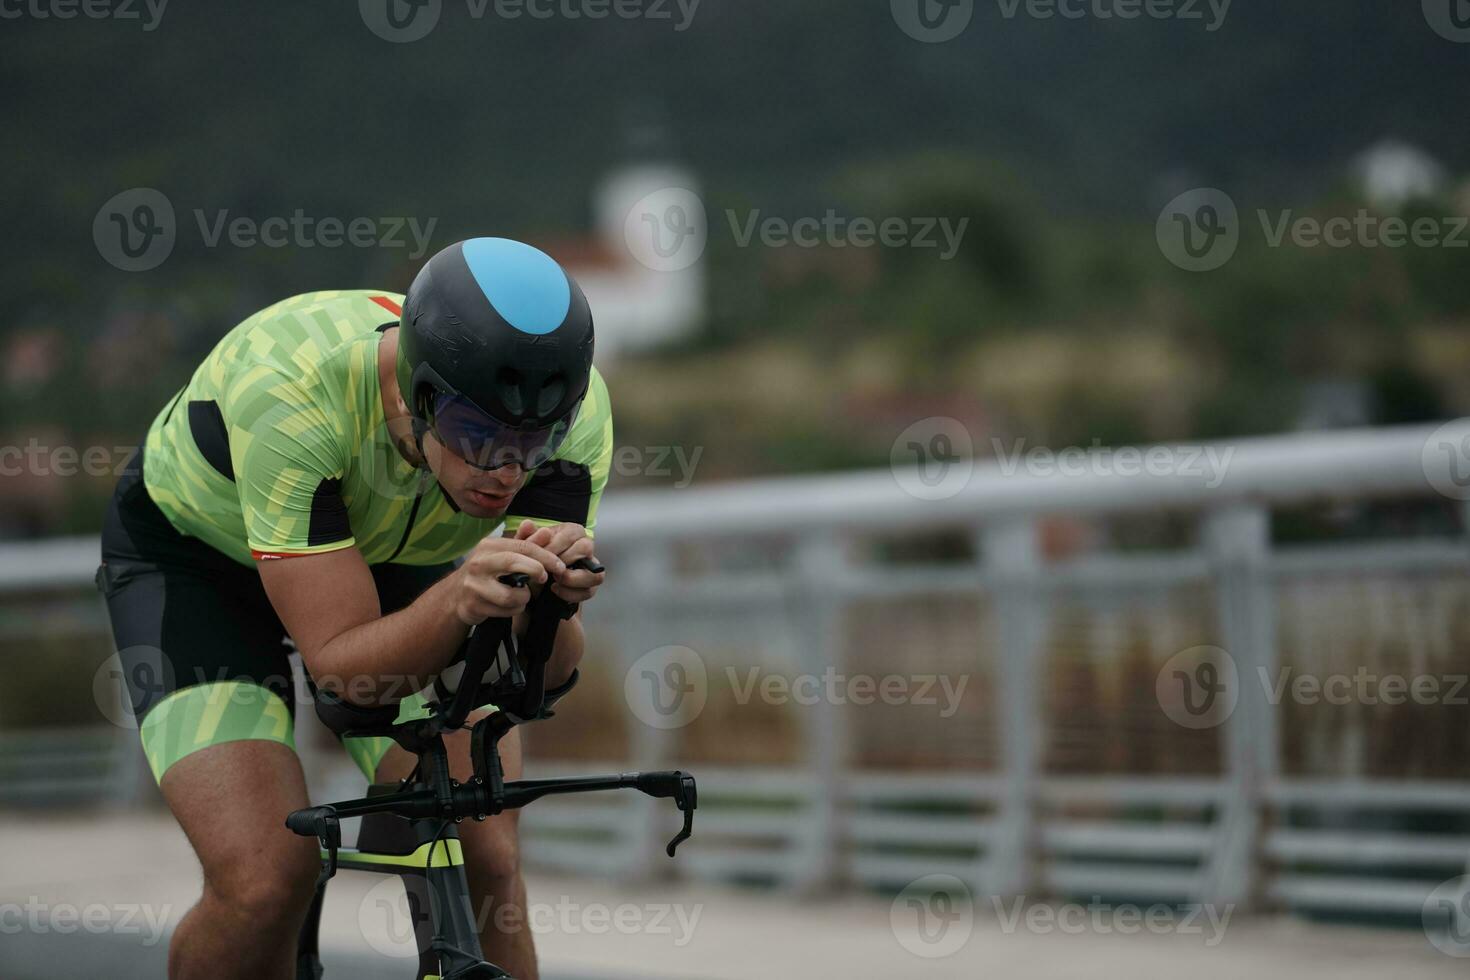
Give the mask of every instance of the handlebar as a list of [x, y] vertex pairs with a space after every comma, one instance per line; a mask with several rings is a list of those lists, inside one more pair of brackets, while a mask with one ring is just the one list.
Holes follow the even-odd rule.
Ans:
[[[450, 703], [440, 716], [436, 727], [443, 732], [463, 726], [470, 712], [485, 701], [480, 680], [504, 648], [508, 656], [503, 675], [508, 679], [490, 699], [515, 723], [536, 717], [541, 711], [545, 698], [545, 667], [551, 656], [560, 623], [575, 614], [577, 606], [556, 596], [548, 584], [527, 605], [528, 621], [526, 631], [519, 644], [519, 657], [510, 619], [502, 618], [487, 620], [479, 625], [466, 642], [461, 679]], [[499, 582], [513, 588], [529, 587], [530, 579], [525, 573], [514, 572], [499, 576]], [[605, 572], [605, 566], [594, 558], [582, 558], [567, 567], [597, 573]]]

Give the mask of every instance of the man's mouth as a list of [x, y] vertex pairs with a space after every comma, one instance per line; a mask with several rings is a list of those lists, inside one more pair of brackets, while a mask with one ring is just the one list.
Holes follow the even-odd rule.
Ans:
[[476, 503], [482, 506], [493, 509], [499, 509], [508, 505], [514, 496], [512, 492], [495, 493], [481, 490], [469, 489], [467, 492]]

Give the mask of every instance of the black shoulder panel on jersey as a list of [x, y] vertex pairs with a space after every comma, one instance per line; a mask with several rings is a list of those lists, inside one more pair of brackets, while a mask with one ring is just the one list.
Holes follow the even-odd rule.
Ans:
[[308, 546], [325, 545], [348, 539], [352, 536], [347, 508], [341, 496], [341, 479], [333, 478], [322, 480], [314, 493], [308, 530]]
[[218, 403], [212, 400], [188, 402], [188, 420], [192, 436], [201, 454], [211, 467], [231, 481], [235, 479], [228, 438], [228, 432]]
[[516, 494], [507, 511], [511, 515], [585, 525], [590, 507], [591, 493], [590, 471], [586, 465], [564, 461], [552, 461], [537, 469], [524, 487]]

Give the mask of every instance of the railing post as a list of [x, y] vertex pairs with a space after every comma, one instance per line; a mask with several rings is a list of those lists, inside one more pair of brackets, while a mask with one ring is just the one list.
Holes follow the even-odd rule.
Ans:
[[986, 851], [980, 870], [980, 889], [993, 896], [1028, 894], [1035, 879], [1036, 792], [1039, 778], [1043, 723], [1038, 693], [1039, 661], [1045, 630], [1046, 602], [1040, 588], [1041, 562], [1036, 523], [1030, 519], [1014, 519], [985, 526], [976, 537], [983, 576], [992, 584], [991, 601], [998, 628], [997, 666], [999, 681], [994, 721], [998, 724], [1004, 771], [1004, 788], [998, 816], [997, 832]]
[[[618, 623], [619, 649], [622, 657], [621, 670], [614, 687], [624, 693], [627, 674], [644, 654], [676, 642], [676, 638], [657, 634], [658, 627], [668, 622], [665, 612], [668, 608], [663, 595], [675, 583], [670, 543], [662, 538], [631, 545], [619, 562], [620, 595], [627, 594]], [[630, 802], [631, 816], [623, 826], [625, 860], [621, 872], [625, 878], [635, 879], [649, 876], [651, 870], [665, 867], [663, 850], [666, 833], [664, 806], [658, 801], [638, 794]], [[631, 728], [629, 742], [632, 768], [641, 771], [664, 769], [674, 732], [657, 729], [630, 711]]]
[[1223, 728], [1227, 797], [1219, 815], [1218, 843], [1205, 868], [1201, 900], [1221, 905], [1249, 906], [1253, 901], [1259, 872], [1255, 863], [1262, 822], [1263, 788], [1276, 774], [1278, 753], [1277, 716], [1268, 703], [1260, 677], [1272, 675], [1278, 662], [1275, 598], [1270, 561], [1270, 513], [1264, 506], [1239, 504], [1206, 515], [1202, 540], [1215, 568], [1222, 644], [1237, 668], [1236, 703]]
[[[799, 864], [791, 883], [799, 891], [811, 892], [835, 885], [842, 876], [842, 822], [846, 807], [849, 738], [846, 715], [840, 706], [820, 697], [805, 714], [806, 765], [812, 797], [802, 828]], [[843, 539], [832, 530], [805, 531], [796, 545], [794, 594], [798, 597], [798, 633], [803, 670], [822, 678], [829, 667], [841, 673], [845, 664], [842, 624], [844, 597], [840, 586], [848, 562]]]

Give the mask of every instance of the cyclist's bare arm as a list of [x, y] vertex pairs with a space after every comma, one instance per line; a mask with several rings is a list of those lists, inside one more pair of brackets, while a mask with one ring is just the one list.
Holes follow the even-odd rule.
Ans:
[[[544, 548], [524, 540], [491, 537], [482, 540], [459, 567], [401, 611], [382, 617], [371, 571], [356, 548], [257, 563], [265, 590], [317, 684], [356, 703], [369, 704], [393, 701], [425, 685], [449, 662], [463, 640], [467, 626], [491, 618], [516, 617], [528, 602], [529, 590], [502, 585], [498, 577], [515, 572], [525, 573], [533, 583], [546, 582], [549, 572], [568, 575], [564, 561]], [[580, 658], [580, 629], [566, 640], [569, 654], [572, 641]], [[548, 682], [565, 679], [559, 665], [554, 674], [548, 671]]]

